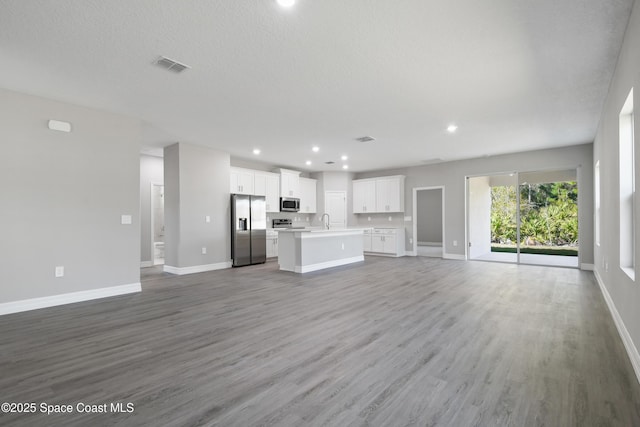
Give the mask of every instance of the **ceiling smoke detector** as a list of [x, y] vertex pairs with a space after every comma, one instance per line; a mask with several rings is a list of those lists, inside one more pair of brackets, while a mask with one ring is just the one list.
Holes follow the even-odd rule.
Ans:
[[184, 64], [163, 56], [161, 56], [155, 61], [155, 65], [165, 69], [176, 73], [180, 73], [186, 70], [192, 68], [185, 64]]
[[357, 141], [365, 143], [375, 141], [375, 138], [374, 138], [370, 136], [365, 136], [357, 138], [356, 139]]

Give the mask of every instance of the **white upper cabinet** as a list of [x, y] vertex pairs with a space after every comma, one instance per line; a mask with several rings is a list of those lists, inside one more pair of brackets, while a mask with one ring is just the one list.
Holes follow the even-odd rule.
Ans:
[[393, 177], [376, 178], [376, 212], [404, 212], [404, 176], [391, 176]]
[[307, 178], [299, 177], [300, 197], [300, 213], [313, 213], [317, 212], [317, 180]]
[[367, 179], [363, 180], [353, 180], [353, 213], [373, 213], [376, 209], [376, 183], [374, 179]]
[[279, 169], [280, 177], [280, 193], [281, 197], [285, 197], [300, 198], [300, 176], [299, 178], [300, 172], [296, 171], [289, 170], [283, 169]]
[[353, 213], [381, 213], [404, 212], [404, 176], [392, 176], [358, 180], [353, 180]]
[[250, 195], [254, 194], [254, 171], [248, 169], [236, 168], [232, 167], [230, 175], [230, 193], [237, 194], [245, 194]]
[[280, 198], [279, 184], [280, 178], [278, 174], [267, 172], [255, 171], [254, 190], [254, 194], [265, 196], [266, 212], [279, 212], [279, 196]]

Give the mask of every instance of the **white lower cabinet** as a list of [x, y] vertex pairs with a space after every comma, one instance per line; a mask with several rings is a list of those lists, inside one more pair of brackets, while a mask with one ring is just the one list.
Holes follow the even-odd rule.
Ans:
[[363, 236], [363, 251], [366, 252], [371, 252], [372, 250], [372, 236], [371, 229], [368, 229], [364, 231]]
[[278, 257], [278, 236], [277, 232], [271, 233], [267, 232], [266, 241], [266, 257], [269, 258]]
[[405, 255], [404, 229], [395, 229], [375, 228], [369, 233], [365, 231], [363, 239], [364, 239], [363, 250], [370, 253], [372, 255], [386, 255], [398, 257]]

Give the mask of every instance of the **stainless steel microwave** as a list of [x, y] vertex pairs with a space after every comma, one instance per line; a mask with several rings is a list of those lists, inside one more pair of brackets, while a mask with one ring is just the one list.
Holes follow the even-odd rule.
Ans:
[[281, 197], [280, 200], [280, 211], [283, 212], [298, 212], [300, 208], [300, 200], [297, 198], [289, 198]]

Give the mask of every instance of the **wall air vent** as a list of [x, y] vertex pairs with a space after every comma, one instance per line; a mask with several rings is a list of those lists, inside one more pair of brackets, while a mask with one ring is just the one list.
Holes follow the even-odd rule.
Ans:
[[185, 64], [183, 64], [169, 58], [162, 56], [160, 56], [155, 62], [156, 65], [167, 70], [177, 73], [180, 73], [187, 69], [190, 69], [191, 67]]
[[333, 161], [326, 161], [325, 164], [330, 165], [335, 164], [335, 162]]
[[375, 138], [374, 138], [370, 136], [366, 136], [362, 137], [356, 138], [357, 141], [365, 143], [375, 141]]

